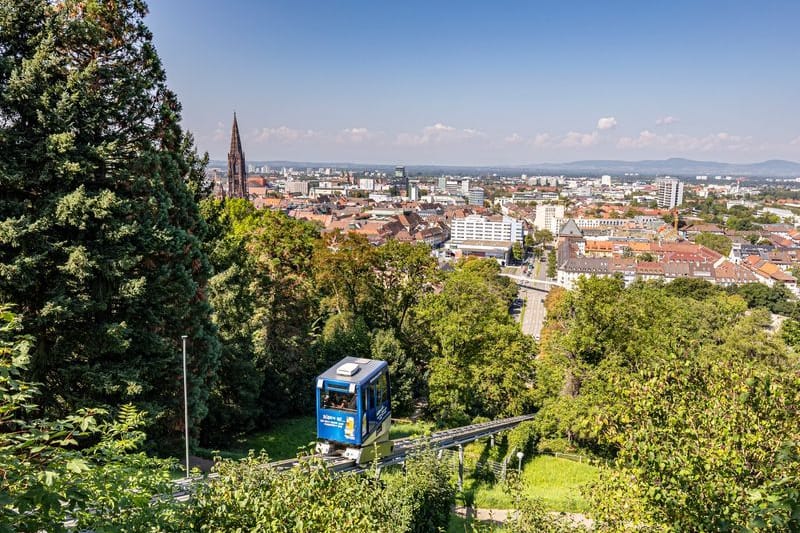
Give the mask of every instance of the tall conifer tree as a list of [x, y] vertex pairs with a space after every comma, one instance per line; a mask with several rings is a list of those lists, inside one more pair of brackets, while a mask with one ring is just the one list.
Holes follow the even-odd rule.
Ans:
[[146, 4], [140, 0], [0, 0], [0, 301], [12, 303], [23, 318], [24, 331], [35, 338], [31, 377], [43, 384], [48, 410], [59, 411], [87, 404], [117, 405], [132, 400], [148, 410], [155, 423], [148, 433], [162, 439], [183, 434], [180, 335], [189, 335], [190, 411], [195, 422], [205, 416], [207, 396], [216, 372], [219, 349], [204, 292], [210, 266], [199, 245], [206, 229], [187, 183], [201, 171], [191, 140], [179, 127], [180, 104], [166, 85], [165, 74], [145, 24]]

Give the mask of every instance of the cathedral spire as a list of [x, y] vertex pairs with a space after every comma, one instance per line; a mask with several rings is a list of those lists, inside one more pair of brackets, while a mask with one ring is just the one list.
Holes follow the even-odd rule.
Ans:
[[249, 198], [247, 184], [247, 177], [244, 154], [242, 148], [236, 114], [234, 111], [234, 116], [232, 129], [230, 150], [228, 156], [228, 189], [227, 196], [233, 198]]

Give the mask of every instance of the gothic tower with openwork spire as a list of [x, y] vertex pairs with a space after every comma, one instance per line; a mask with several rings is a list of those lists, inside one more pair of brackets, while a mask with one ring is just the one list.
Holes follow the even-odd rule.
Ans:
[[247, 175], [238, 126], [236, 114], [234, 111], [230, 150], [228, 156], [228, 185], [227, 196], [230, 198], [249, 198], [247, 183]]

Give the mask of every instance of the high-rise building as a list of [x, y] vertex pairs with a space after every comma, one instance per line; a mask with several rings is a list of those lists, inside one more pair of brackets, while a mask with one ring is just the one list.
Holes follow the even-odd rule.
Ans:
[[438, 187], [439, 191], [444, 192], [446, 191], [447, 179], [445, 176], [440, 176], [438, 179]]
[[470, 205], [483, 206], [485, 197], [484, 189], [480, 187], [476, 187], [468, 190], [468, 201]]
[[559, 229], [558, 225], [558, 221], [564, 217], [565, 211], [565, 206], [558, 204], [540, 204], [536, 206], [534, 222], [534, 227], [537, 229], [548, 229], [553, 235], [557, 234]]
[[465, 178], [461, 180], [461, 193], [465, 196], [469, 195], [470, 185], [470, 180]]
[[420, 197], [420, 191], [418, 185], [415, 183], [409, 185], [410, 190], [408, 192], [408, 196], [411, 201], [418, 201]]
[[403, 187], [407, 195], [409, 189], [408, 176], [407, 178], [406, 170], [404, 166], [396, 166], [394, 173], [394, 184], [399, 187]]
[[249, 198], [244, 154], [242, 148], [236, 115], [234, 112], [230, 150], [228, 156], [228, 183], [227, 196], [230, 198]]
[[659, 207], [669, 209], [675, 208], [683, 203], [683, 183], [676, 179], [667, 177], [656, 181], [657, 189], [657, 202]]

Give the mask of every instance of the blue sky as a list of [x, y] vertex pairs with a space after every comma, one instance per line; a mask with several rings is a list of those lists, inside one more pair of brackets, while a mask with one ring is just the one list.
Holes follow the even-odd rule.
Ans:
[[167, 0], [151, 0], [147, 19], [171, 84], [182, 102], [184, 126], [195, 134], [199, 149], [221, 160], [227, 153], [233, 110], [237, 111], [247, 159], [433, 164], [521, 164], [589, 159], [638, 159], [676, 157], [742, 162], [779, 158], [800, 160], [800, 1], [569, 1], [447, 1]]

